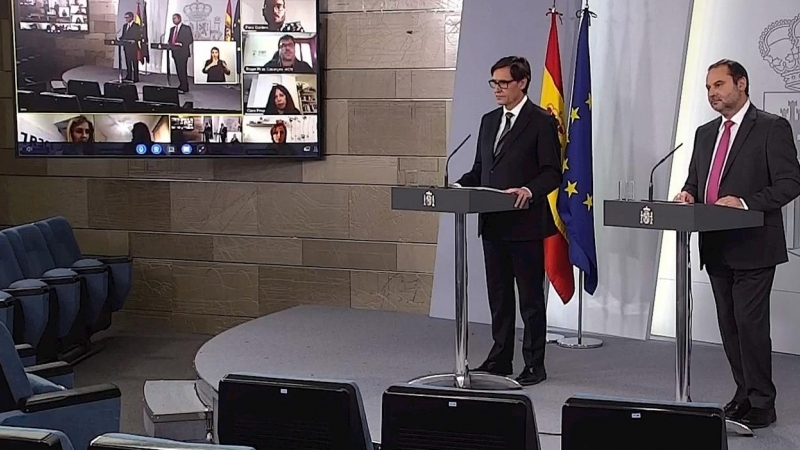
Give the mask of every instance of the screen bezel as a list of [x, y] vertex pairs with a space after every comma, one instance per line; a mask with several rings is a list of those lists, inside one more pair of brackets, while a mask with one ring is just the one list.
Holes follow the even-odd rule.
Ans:
[[[316, 28], [315, 37], [317, 45], [317, 67], [315, 73], [317, 84], [317, 143], [318, 153], [306, 156], [300, 154], [292, 155], [248, 154], [234, 155], [227, 154], [223, 155], [200, 154], [182, 155], [177, 152], [173, 155], [154, 155], [149, 152], [143, 155], [57, 155], [41, 154], [21, 155], [19, 137], [19, 107], [18, 94], [19, 88], [17, 75], [17, 33], [43, 33], [39, 30], [25, 30], [20, 28], [16, 0], [10, 0], [9, 5], [9, 17], [12, 24], [11, 36], [14, 68], [11, 75], [14, 91], [12, 100], [14, 117], [12, 127], [15, 159], [126, 159], [130, 160], [151, 159], [259, 159], [312, 161], [325, 159], [326, 155], [325, 116], [325, 98], [326, 88], [323, 73], [326, 66], [326, 41], [323, 37], [322, 16], [320, 9], [320, 0], [315, 0], [315, 12]], [[243, 122], [246, 116], [244, 108], [244, 74], [243, 67], [239, 67], [242, 102], [242, 110], [240, 116]], [[91, 34], [91, 26], [87, 32], [77, 31], [63, 32], [72, 36]], [[178, 116], [183, 115], [204, 115], [189, 112], [170, 114], [151, 114], [156, 115]], [[244, 27], [242, 23], [240, 13], [239, 26], [240, 35], [244, 33]], [[220, 116], [238, 116], [233, 114], [212, 114]], [[91, 0], [87, 0], [87, 14], [90, 7]], [[244, 43], [243, 36], [239, 42]], [[114, 114], [129, 114], [127, 113], [110, 113]]]

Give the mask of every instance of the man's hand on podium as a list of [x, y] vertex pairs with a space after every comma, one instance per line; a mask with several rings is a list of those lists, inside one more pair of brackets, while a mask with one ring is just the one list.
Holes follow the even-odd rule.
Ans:
[[731, 196], [726, 196], [717, 200], [716, 205], [737, 208], [742, 209], [746, 209], [743, 202], [740, 198]]
[[532, 195], [531, 191], [528, 188], [525, 187], [521, 188], [512, 188], [506, 190], [503, 192], [516, 195], [517, 197], [515, 204], [515, 208], [523, 208], [526, 203], [531, 199]]
[[693, 195], [688, 192], [684, 191], [683, 191], [678, 194], [675, 197], [673, 201], [678, 202], [687, 203], [691, 204], [695, 202]]

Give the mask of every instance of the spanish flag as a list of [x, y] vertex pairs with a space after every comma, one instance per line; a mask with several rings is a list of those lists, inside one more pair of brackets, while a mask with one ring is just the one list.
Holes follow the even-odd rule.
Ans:
[[[573, 296], [575, 290], [573, 268], [569, 258], [569, 247], [566, 235], [566, 228], [557, 210], [558, 188], [548, 195], [548, 200], [553, 217], [559, 233], [545, 239], [544, 243], [545, 263], [545, 268], [548, 278], [564, 304], [568, 303]], [[565, 110], [561, 65], [556, 19], [558, 14], [554, 9], [550, 10], [551, 24], [546, 54], [542, 84], [540, 105], [556, 117], [558, 121], [558, 131], [560, 140], [562, 165], [564, 160], [564, 151], [566, 143]]]
[[233, 18], [231, 1], [229, 0], [227, 2], [225, 20], [225, 27], [224, 32], [225, 30], [224, 41], [233, 41]]

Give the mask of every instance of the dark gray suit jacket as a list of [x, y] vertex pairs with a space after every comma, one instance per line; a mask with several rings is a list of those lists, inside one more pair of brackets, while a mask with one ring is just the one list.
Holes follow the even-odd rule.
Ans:
[[[719, 197], [732, 196], [742, 198], [750, 210], [764, 212], [764, 227], [718, 232], [700, 233], [701, 264], [724, 264], [734, 269], [756, 269], [774, 266], [788, 261], [781, 208], [800, 195], [800, 166], [791, 128], [787, 120], [779, 116], [762, 111], [751, 105], [744, 117], [728, 155], [720, 183]], [[722, 121], [721, 117], [699, 127], [695, 135], [694, 149], [684, 190], [692, 194], [698, 203], [704, 202], [706, 194], [705, 189], [711, 166], [711, 160]]]

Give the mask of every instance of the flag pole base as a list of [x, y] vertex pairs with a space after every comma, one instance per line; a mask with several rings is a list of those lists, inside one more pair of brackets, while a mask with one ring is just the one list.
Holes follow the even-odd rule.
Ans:
[[549, 343], [556, 343], [561, 340], [565, 339], [565, 336], [561, 334], [549, 332], [547, 332], [546, 335], [546, 342]]
[[562, 339], [557, 342], [558, 346], [561, 347], [571, 349], [592, 349], [602, 347], [603, 341], [599, 339], [593, 338], [584, 338], [572, 337]]

